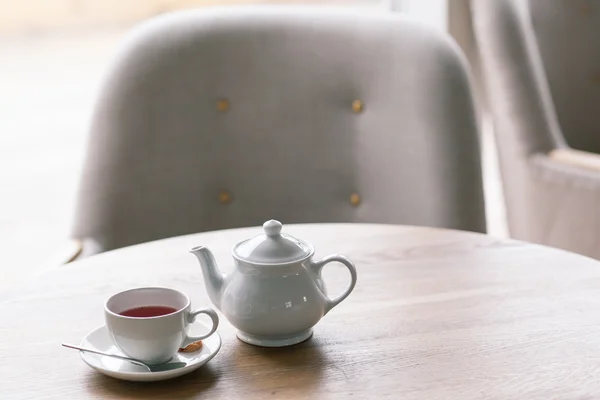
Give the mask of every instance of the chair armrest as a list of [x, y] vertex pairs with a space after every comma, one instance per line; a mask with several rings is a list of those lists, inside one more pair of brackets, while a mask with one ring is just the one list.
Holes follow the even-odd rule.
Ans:
[[600, 172], [600, 155], [593, 153], [578, 150], [565, 148], [566, 149], [554, 149], [549, 154], [550, 159], [558, 163], [566, 164], [572, 166], [591, 170]]
[[77, 259], [78, 256], [82, 253], [83, 249], [83, 242], [78, 239], [69, 239], [58, 248], [54, 253], [50, 261], [50, 264], [55, 265], [60, 265], [67, 264]]
[[528, 186], [522, 188], [528, 192], [529, 202], [526, 213], [520, 214], [519, 218], [526, 219], [528, 225], [527, 240], [564, 249], [600, 259], [600, 215], [597, 211], [600, 194], [600, 156], [584, 152], [559, 150], [551, 153], [536, 153], [530, 159]]
[[564, 189], [577, 190], [582, 190], [585, 192], [596, 192], [600, 195], [600, 155], [569, 149], [557, 149], [547, 153], [537, 153], [531, 156], [529, 160], [531, 169], [533, 181], [542, 184], [549, 190], [557, 190], [562, 196]]

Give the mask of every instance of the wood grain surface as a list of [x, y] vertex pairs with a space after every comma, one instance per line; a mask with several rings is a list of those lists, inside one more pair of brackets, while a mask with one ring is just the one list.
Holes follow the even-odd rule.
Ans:
[[[259, 227], [184, 236], [118, 250], [49, 270], [41, 277], [0, 295], [0, 399], [9, 399], [373, 399], [584, 399], [600, 398], [600, 262], [559, 250], [471, 233], [425, 228], [381, 225], [329, 224], [284, 226], [284, 230], [314, 243], [317, 259], [330, 253], [344, 254], [356, 263], [359, 282], [351, 295], [319, 322], [311, 339], [299, 345], [280, 349], [265, 349], [244, 344], [236, 338], [234, 330], [223, 317], [219, 331], [223, 339], [222, 349], [212, 361], [197, 371], [175, 380], [155, 383], [129, 383], [102, 376], [83, 363], [77, 353], [60, 347], [61, 342], [78, 343], [85, 334], [103, 324], [103, 303], [110, 294], [132, 287], [155, 285], [174, 287], [189, 294], [195, 307], [209, 305], [198, 263], [188, 250], [197, 244], [211, 247], [224, 271], [232, 269], [231, 247], [240, 240], [261, 232]], [[349, 278], [344, 267], [333, 265], [324, 270], [325, 279], [332, 292], [341, 291]]]

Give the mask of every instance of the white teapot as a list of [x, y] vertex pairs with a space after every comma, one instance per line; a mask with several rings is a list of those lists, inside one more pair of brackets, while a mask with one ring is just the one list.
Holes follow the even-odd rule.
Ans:
[[[319, 261], [312, 261], [314, 250], [310, 244], [281, 232], [282, 224], [274, 219], [263, 223], [264, 233], [238, 243], [233, 249], [232, 254], [235, 261], [235, 270], [227, 276], [221, 273], [210, 250], [202, 246], [195, 247], [191, 251], [200, 262], [208, 295], [212, 302], [238, 331], [237, 335], [240, 340], [250, 344], [268, 347], [278, 347], [291, 345], [302, 342], [311, 336], [313, 326], [326, 314], [349, 295], [355, 287], [357, 275], [354, 263], [340, 255], [330, 255]], [[340, 262], [350, 270], [351, 282], [347, 289], [338, 297], [331, 299], [327, 296], [324, 283], [321, 277], [321, 269], [329, 262]]]

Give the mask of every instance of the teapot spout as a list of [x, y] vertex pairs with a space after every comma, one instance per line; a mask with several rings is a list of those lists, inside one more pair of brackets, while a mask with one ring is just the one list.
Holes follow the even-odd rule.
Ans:
[[225, 276], [220, 271], [217, 265], [214, 257], [212, 253], [208, 248], [201, 246], [196, 246], [189, 251], [197, 257], [201, 265], [205, 286], [210, 299], [217, 309], [221, 309], [221, 301], [222, 291], [224, 284]]

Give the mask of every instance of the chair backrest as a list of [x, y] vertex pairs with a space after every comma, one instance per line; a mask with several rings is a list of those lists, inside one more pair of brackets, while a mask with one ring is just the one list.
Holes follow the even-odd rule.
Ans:
[[472, 0], [473, 25], [493, 118], [507, 208], [507, 214], [511, 236], [520, 239], [572, 249], [583, 248], [571, 244], [575, 239], [567, 238], [572, 232], [568, 222], [570, 212], [560, 212], [559, 204], [567, 204], [566, 196], [573, 193], [565, 178], [574, 173], [552, 175], [541, 165], [552, 150], [569, 146], [593, 152], [600, 152], [600, 114], [596, 110], [600, 104], [600, 83], [594, 83], [594, 71], [600, 73], [600, 48], [597, 41], [600, 30], [600, 3], [586, 1], [532, 0]]
[[529, 12], [534, 33], [543, 63], [553, 101], [563, 134], [570, 147], [600, 154], [600, 2], [588, 0], [575, 1], [571, 0], [529, 0]]
[[273, 217], [285, 223], [334, 222], [369, 222], [423, 225], [484, 231], [485, 224], [478, 135], [466, 65], [453, 42], [445, 35], [397, 15], [282, 6], [255, 6], [179, 12], [158, 17], [136, 28], [122, 46], [104, 84], [94, 114], [75, 222], [74, 236], [93, 239], [104, 250], [165, 237], [215, 229], [258, 225]]
[[532, 182], [532, 171], [530, 159], [537, 154], [545, 154], [555, 148], [566, 146], [556, 115], [542, 61], [532, 27], [527, 0], [472, 0], [471, 4], [474, 32], [482, 68], [487, 98], [494, 124], [494, 129], [500, 164], [508, 223], [511, 236], [520, 239], [531, 240], [539, 235], [539, 220], [543, 215], [536, 190]]

